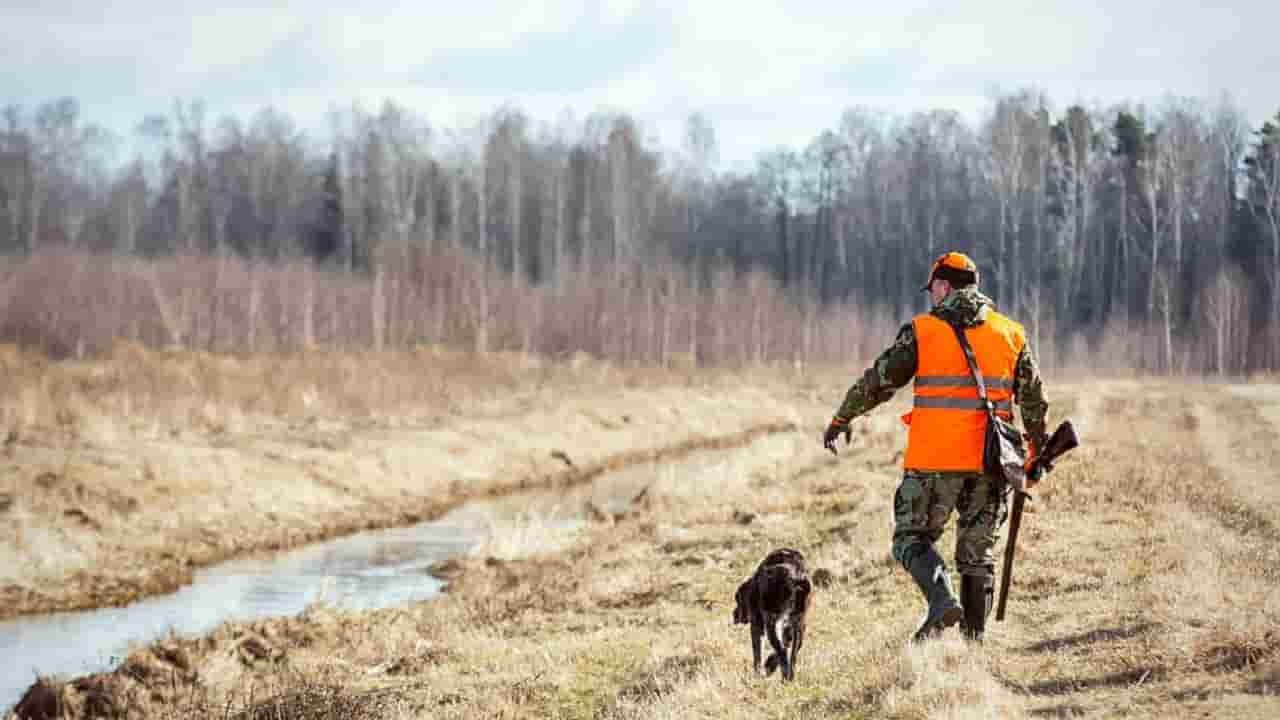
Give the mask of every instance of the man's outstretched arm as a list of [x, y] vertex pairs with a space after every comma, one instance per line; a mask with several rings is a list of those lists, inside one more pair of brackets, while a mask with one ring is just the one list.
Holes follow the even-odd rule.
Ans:
[[891, 399], [896, 390], [907, 384], [916, 373], [918, 360], [916, 340], [913, 323], [907, 323], [899, 330], [895, 342], [879, 356], [874, 363], [848, 391], [844, 401], [836, 413], [836, 417], [847, 422], [870, 411], [877, 406]]
[[918, 360], [917, 345], [913, 323], [907, 323], [899, 331], [893, 344], [883, 352], [857, 382], [849, 389], [843, 402], [836, 412], [824, 437], [824, 445], [834, 451], [834, 440], [843, 432], [848, 443], [848, 425], [851, 420], [868, 412], [877, 406], [891, 399], [896, 390], [907, 384], [916, 373]]

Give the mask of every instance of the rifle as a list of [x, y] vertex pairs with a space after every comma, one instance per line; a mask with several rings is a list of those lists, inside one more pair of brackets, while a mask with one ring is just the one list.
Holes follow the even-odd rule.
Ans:
[[[1064, 420], [1055, 430], [1046, 442], [1044, 448], [1039, 448], [1026, 476], [1034, 482], [1053, 468], [1053, 464], [1060, 456], [1079, 446], [1079, 439], [1070, 420]], [[1011, 511], [1008, 540], [1006, 545], [996, 612], [996, 621], [1003, 621], [1010, 584], [1017, 537], [1019, 530], [1025, 502], [1032, 498], [1024, 488], [1015, 487], [1013, 505]]]

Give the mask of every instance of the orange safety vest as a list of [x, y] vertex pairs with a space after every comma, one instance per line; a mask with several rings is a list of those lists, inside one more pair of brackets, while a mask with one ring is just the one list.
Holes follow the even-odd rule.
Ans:
[[[918, 365], [914, 383], [914, 408], [902, 419], [909, 425], [908, 444], [904, 460], [904, 469], [927, 471], [982, 471], [982, 458], [987, 418], [966, 358], [952, 327], [945, 321], [931, 314], [920, 314], [913, 319], [917, 348]], [[1025, 345], [1025, 332], [1023, 326], [992, 309], [982, 324], [964, 329], [986, 384], [988, 398], [1002, 417], [1012, 419], [1013, 379], [1017, 359]]]

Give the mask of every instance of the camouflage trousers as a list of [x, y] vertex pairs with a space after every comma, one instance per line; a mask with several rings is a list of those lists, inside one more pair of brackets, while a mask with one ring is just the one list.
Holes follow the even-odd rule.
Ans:
[[1007, 491], [1001, 483], [980, 474], [971, 475], [907, 470], [895, 494], [894, 511], [893, 557], [910, 571], [911, 562], [919, 552], [933, 545], [941, 536], [953, 509], [958, 514], [955, 553], [955, 565], [963, 575], [994, 576], [995, 559], [994, 548], [1008, 513]]

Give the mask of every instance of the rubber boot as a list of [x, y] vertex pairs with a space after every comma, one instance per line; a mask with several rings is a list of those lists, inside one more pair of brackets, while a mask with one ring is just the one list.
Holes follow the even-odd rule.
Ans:
[[992, 576], [962, 575], [961, 590], [961, 600], [964, 612], [962, 630], [966, 638], [976, 642], [982, 642], [986, 620], [991, 610], [993, 602], [993, 580]]
[[910, 568], [910, 573], [929, 604], [927, 617], [915, 634], [914, 639], [920, 641], [939, 635], [945, 628], [950, 627], [960, 621], [964, 613], [962, 608], [956, 599], [945, 564], [933, 547], [929, 547], [913, 558]]

